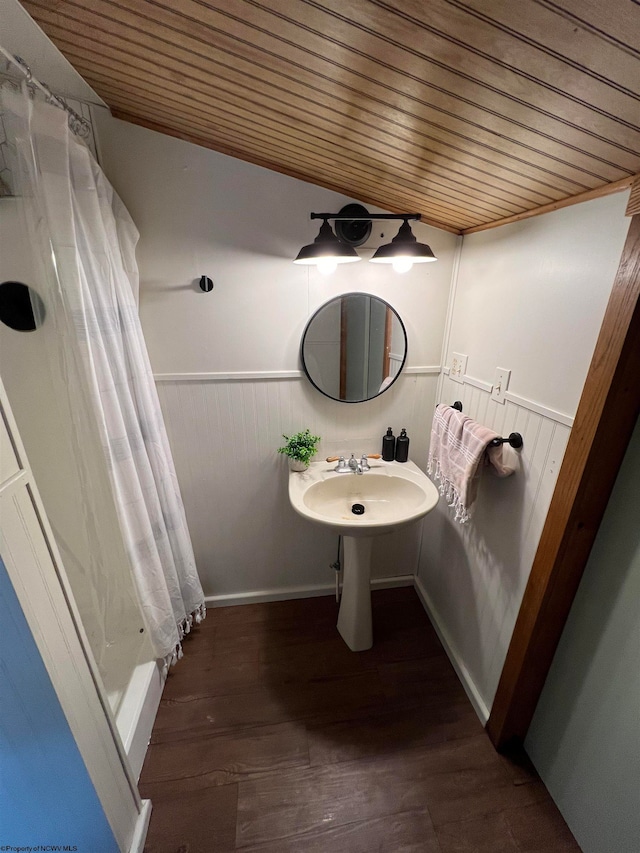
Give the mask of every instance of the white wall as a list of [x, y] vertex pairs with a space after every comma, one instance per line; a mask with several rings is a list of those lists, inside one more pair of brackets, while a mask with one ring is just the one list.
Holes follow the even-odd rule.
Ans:
[[[387, 426], [409, 429], [412, 459], [425, 466], [456, 237], [418, 223], [415, 237], [430, 244], [440, 260], [401, 276], [365, 261], [338, 269], [330, 278], [291, 262], [301, 247], [316, 237], [319, 223], [309, 220], [310, 211], [337, 211], [351, 199], [233, 158], [111, 118], [102, 111], [95, 111], [103, 166], [133, 217], [142, 235], [137, 255], [141, 273], [141, 317], [165, 415], [205, 594], [214, 596], [332, 584], [336, 537], [299, 519], [288, 506], [286, 461], [275, 453], [283, 434], [306, 427], [323, 437], [320, 452], [378, 452]], [[406, 374], [378, 400], [362, 404], [342, 404], [321, 396], [297, 371], [300, 337], [312, 312], [331, 297], [347, 291], [364, 291], [384, 297], [399, 313], [408, 329], [408, 368], [431, 367], [431, 371]], [[380, 577], [415, 572], [421, 527], [411, 529], [377, 543], [375, 574]], [[376, 223], [364, 254], [396, 235], [397, 225]], [[203, 273], [214, 279], [214, 291], [201, 293], [196, 282]]]
[[627, 452], [552, 665], [525, 744], [526, 749], [584, 853], [637, 853], [640, 837], [640, 669], [638, 665], [640, 646], [640, 528], [638, 521], [638, 480], [640, 476], [640, 426], [639, 422]]
[[[466, 237], [453, 293], [446, 347], [446, 365], [450, 365], [453, 352], [468, 355], [467, 378], [463, 385], [443, 377], [438, 400], [449, 403], [462, 399], [465, 412], [505, 436], [515, 429], [523, 434], [522, 471], [506, 482], [483, 477], [475, 518], [468, 527], [455, 524], [447, 507], [442, 504], [425, 520], [419, 578], [433, 617], [446, 640], [482, 716], [488, 716], [533, 559], [624, 242], [629, 220], [624, 217], [626, 192]], [[513, 371], [505, 405], [491, 400], [490, 391], [497, 366]]]
[[496, 366], [512, 370], [509, 391], [569, 415], [575, 413], [630, 221], [624, 215], [628, 194], [623, 192], [502, 227], [465, 237], [456, 290], [455, 304], [448, 340], [448, 365], [453, 351], [469, 355], [468, 375], [493, 383]]
[[[308, 218], [311, 211], [337, 210], [352, 199], [212, 151], [107, 116], [103, 110], [96, 110], [103, 167], [127, 206], [141, 233], [137, 256], [141, 272], [140, 312], [155, 373], [297, 370], [300, 336], [311, 313], [332, 296], [350, 290], [365, 290], [387, 299], [408, 323], [410, 365], [439, 365], [455, 236], [420, 224], [415, 227], [415, 236], [430, 243], [440, 262], [418, 266], [403, 276], [365, 262], [342, 266], [328, 278], [313, 269], [291, 263], [302, 245], [314, 241], [320, 225]], [[368, 245], [373, 247], [395, 235], [398, 224], [376, 223]], [[212, 277], [215, 289], [203, 295], [196, 283], [202, 273]]]

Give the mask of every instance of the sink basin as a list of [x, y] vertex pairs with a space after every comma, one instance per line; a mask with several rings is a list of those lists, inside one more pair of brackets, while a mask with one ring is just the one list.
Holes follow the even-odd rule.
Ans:
[[357, 537], [378, 535], [390, 532], [399, 526], [421, 518], [434, 508], [438, 499], [438, 492], [435, 486], [414, 463], [381, 462], [372, 464], [372, 469], [361, 475], [350, 473], [335, 474], [332, 463], [314, 462], [306, 472], [289, 474], [289, 497], [294, 510], [310, 521], [329, 527], [338, 534]]
[[332, 463], [314, 462], [305, 472], [289, 474], [289, 496], [292, 507], [299, 515], [344, 537], [342, 596], [338, 618], [337, 629], [350, 649], [356, 651], [368, 649], [373, 645], [370, 586], [370, 570], [372, 547], [375, 536], [391, 532], [398, 527], [421, 518], [436, 506], [439, 494], [435, 486], [415, 464], [409, 461], [405, 463], [389, 462], [373, 463], [370, 470], [361, 475], [350, 473], [335, 473]]

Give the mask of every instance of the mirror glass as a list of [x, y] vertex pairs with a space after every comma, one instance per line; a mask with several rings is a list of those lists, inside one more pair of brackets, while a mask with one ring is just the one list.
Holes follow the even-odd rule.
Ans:
[[339, 401], [352, 403], [365, 401], [374, 398], [391, 386], [399, 374], [406, 359], [407, 341], [405, 328], [396, 311], [385, 300], [363, 293], [348, 293], [335, 298], [319, 308], [309, 321], [302, 337], [301, 354], [303, 369], [314, 386], [326, 396]]

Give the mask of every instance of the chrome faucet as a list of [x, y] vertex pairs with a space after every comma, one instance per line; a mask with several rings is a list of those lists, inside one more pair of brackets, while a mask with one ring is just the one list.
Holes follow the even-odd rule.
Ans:
[[326, 461], [336, 461], [338, 458], [338, 464], [334, 470], [337, 473], [348, 473], [352, 472], [357, 475], [361, 475], [366, 471], [370, 470], [367, 454], [363, 454], [360, 460], [356, 459], [354, 454], [351, 454], [350, 460], [346, 461], [344, 456], [336, 457], [328, 457]]
[[354, 473], [358, 475], [362, 475], [365, 471], [370, 470], [370, 468], [366, 454], [363, 454], [360, 461], [356, 460], [353, 453], [348, 461], [348, 467], [355, 472]]
[[354, 455], [353, 453], [348, 461], [348, 467], [352, 470], [357, 474], [362, 475], [363, 471], [362, 464], [355, 459]]

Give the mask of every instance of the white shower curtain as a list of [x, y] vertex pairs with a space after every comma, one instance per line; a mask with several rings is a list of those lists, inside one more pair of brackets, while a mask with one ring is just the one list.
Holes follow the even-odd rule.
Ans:
[[179, 488], [137, 311], [138, 275], [134, 251], [139, 236], [136, 227], [87, 146], [70, 132], [65, 111], [29, 96], [26, 85], [19, 91], [5, 85], [0, 89], [5, 122], [16, 156], [14, 180], [26, 211], [30, 237], [34, 250], [44, 259], [45, 277], [41, 291], [46, 307], [45, 322], [53, 322], [74, 417], [97, 430], [103, 448], [119, 522], [145, 624], [157, 657], [172, 662], [181, 656], [181, 637], [205, 616], [204, 596], [197, 572]]

